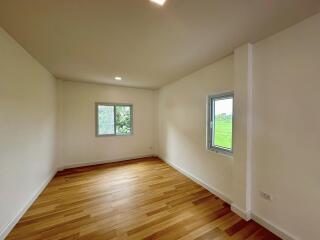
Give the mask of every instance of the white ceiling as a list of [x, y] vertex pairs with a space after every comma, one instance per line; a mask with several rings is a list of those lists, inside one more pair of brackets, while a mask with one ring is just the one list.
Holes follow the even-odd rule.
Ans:
[[[0, 25], [5, 29], [45, 67], [58, 78], [80, 81], [104, 83], [147, 88], [157, 88], [167, 83], [178, 79], [231, 53], [234, 48], [246, 42], [255, 42], [279, 31], [320, 11], [320, 0], [168, 0], [164, 6], [160, 7], [146, 0], [0, 0]], [[113, 79], [117, 75], [123, 76], [124, 80], [120, 82]]]

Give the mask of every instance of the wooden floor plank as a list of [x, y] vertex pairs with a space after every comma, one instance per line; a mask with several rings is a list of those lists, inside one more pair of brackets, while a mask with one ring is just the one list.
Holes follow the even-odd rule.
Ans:
[[179, 173], [157, 158], [145, 158], [130, 161], [69, 169], [58, 173], [26, 213], [8, 236], [7, 240], [36, 240], [40, 239], [53, 240], [107, 240], [150, 240], [154, 239], [175, 240], [195, 240], [216, 239], [224, 240], [247, 239], [280, 239], [253, 221], [246, 222], [232, 212], [229, 205], [197, 184]]

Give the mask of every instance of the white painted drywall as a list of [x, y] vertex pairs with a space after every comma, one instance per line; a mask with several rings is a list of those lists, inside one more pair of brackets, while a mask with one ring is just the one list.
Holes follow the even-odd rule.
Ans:
[[232, 170], [233, 158], [207, 150], [206, 145], [206, 110], [207, 96], [220, 93], [233, 91], [233, 56], [229, 56], [211, 65], [180, 80], [170, 84], [160, 89], [158, 98], [159, 104], [159, 154], [161, 158], [168, 162], [177, 166], [208, 185], [228, 198], [231, 198], [232, 184]]
[[234, 121], [233, 132], [234, 138], [233, 142], [234, 146], [233, 150], [234, 150], [233, 156], [235, 160], [233, 165], [232, 180], [233, 184], [232, 191], [232, 209], [245, 219], [250, 219], [251, 203], [251, 139], [252, 119], [251, 115], [252, 109], [252, 51], [252, 44], [245, 44], [234, 50]]
[[[206, 96], [234, 90], [238, 93], [234, 80], [239, 74], [234, 75], [234, 55], [227, 57], [180, 80], [163, 87], [158, 91], [62, 81], [58, 81], [58, 99], [56, 99], [56, 84], [54, 78], [1, 29], [0, 34], [0, 108], [1, 112], [0, 123], [0, 187], [1, 191], [0, 204], [0, 230], [4, 230], [11, 220], [16, 217], [56, 169], [55, 159], [59, 159], [59, 167], [111, 161], [149, 155], [156, 153], [162, 158], [232, 201], [238, 196], [234, 189], [241, 189], [234, 186], [236, 153], [234, 158], [206, 150]], [[282, 32], [255, 44], [253, 50], [252, 185], [252, 213], [277, 228], [301, 240], [317, 239], [320, 234], [317, 224], [320, 217], [320, 211], [317, 204], [320, 200], [319, 181], [319, 158], [320, 114], [318, 109], [320, 82], [320, 30], [320, 13]], [[134, 136], [95, 138], [95, 112], [94, 105], [96, 101], [107, 102], [132, 103], [134, 107]], [[272, 201], [266, 201], [260, 197], [259, 190], [271, 194]], [[55, 139], [59, 141], [59, 151], [56, 152]], [[55, 128], [57, 121], [61, 128]], [[59, 106], [56, 112], [56, 100]]]
[[49, 178], [56, 171], [55, 155], [56, 97], [56, 79], [47, 71], [20, 46], [0, 27], [0, 192], [0, 239], [14, 220], [34, 197]]
[[[62, 103], [62, 110], [58, 111], [62, 113], [62, 144], [61, 155], [62, 157], [60, 167], [65, 167], [102, 162], [108, 162], [144, 156], [149, 156], [154, 154], [155, 119], [155, 91], [135, 88], [121, 87], [67, 81], [63, 81], [60, 90], [62, 90], [60, 103]], [[126, 103], [133, 104], [133, 135], [125, 136], [99, 137], [95, 137], [95, 102]]]
[[[290, 233], [298, 239], [305, 240], [314, 240], [319, 239], [320, 233], [319, 223], [320, 215], [320, 156], [319, 152], [320, 148], [320, 112], [319, 108], [320, 84], [320, 13], [294, 26], [254, 45], [254, 53], [253, 120], [253, 212], [278, 227]], [[272, 195], [274, 199], [270, 202], [263, 199], [258, 195], [260, 190]]]
[[[320, 128], [319, 94], [320, 84], [320, 13], [273, 36], [254, 44], [253, 55], [252, 97], [250, 102], [243, 102], [244, 106], [235, 105], [235, 114], [245, 110], [244, 118], [235, 117], [235, 128], [238, 120], [238, 127], [235, 131], [236, 142], [241, 143], [241, 139], [252, 138], [252, 146], [235, 146], [234, 160], [205, 150], [206, 105], [204, 100], [207, 95], [234, 89], [235, 95], [248, 100], [248, 86], [242, 86], [238, 80], [244, 72], [249, 72], [247, 60], [239, 58], [242, 49], [235, 50], [232, 63], [232, 57], [225, 58], [183, 79], [159, 89], [159, 153], [160, 157], [208, 185], [228, 197], [240, 207], [252, 210], [253, 216], [286, 239], [314, 240], [319, 238], [320, 232], [318, 227], [320, 194], [319, 188], [320, 178], [319, 144]], [[238, 147], [246, 151], [247, 157], [251, 155], [252, 169], [240, 163], [240, 168], [236, 166], [243, 157]], [[264, 200], [260, 195], [260, 191], [270, 194], [273, 201]], [[248, 170], [253, 175], [248, 189]], [[248, 113], [244, 108], [252, 105], [252, 112]], [[248, 132], [248, 120], [249, 116], [251, 121]], [[241, 124], [240, 119], [246, 120]], [[248, 206], [251, 200], [253, 205]], [[237, 179], [238, 174], [242, 179]]]

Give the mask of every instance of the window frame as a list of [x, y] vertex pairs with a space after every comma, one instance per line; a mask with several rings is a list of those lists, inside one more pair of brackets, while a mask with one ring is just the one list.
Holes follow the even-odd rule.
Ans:
[[[226, 93], [211, 95], [207, 97], [207, 148], [208, 150], [229, 155], [233, 155], [234, 149], [234, 93], [232, 92], [226, 92]], [[232, 98], [232, 104], [233, 102], [232, 109], [232, 148], [230, 149], [225, 148], [213, 144], [214, 140], [214, 128], [215, 124], [214, 123], [215, 119], [214, 110], [214, 105], [213, 103], [218, 100], [228, 99]]]
[[[117, 136], [115, 137], [122, 136], [129, 136], [133, 135], [133, 104], [125, 103], [116, 103], [100, 102], [96, 102], [95, 105], [95, 133], [96, 137], [112, 137]], [[114, 134], [99, 134], [99, 127], [98, 108], [100, 106], [113, 106], [114, 108]], [[131, 130], [129, 134], [117, 134], [116, 131], [116, 106], [126, 106], [130, 107], [130, 116]]]

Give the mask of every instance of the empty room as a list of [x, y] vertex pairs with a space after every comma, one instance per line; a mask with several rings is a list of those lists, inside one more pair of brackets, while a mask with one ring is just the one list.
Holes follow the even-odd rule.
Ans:
[[320, 235], [320, 86], [320, 0], [22, 0], [0, 0], [0, 240], [261, 240], [320, 240]]

